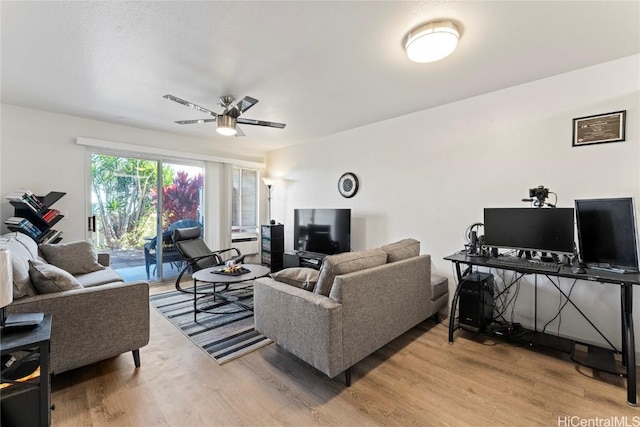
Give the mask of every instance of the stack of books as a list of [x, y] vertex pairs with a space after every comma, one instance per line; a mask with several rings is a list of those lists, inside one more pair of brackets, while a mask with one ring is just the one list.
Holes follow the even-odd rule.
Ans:
[[39, 212], [45, 207], [44, 203], [29, 190], [22, 189], [9, 194], [6, 198], [11, 201], [20, 202], [24, 204], [35, 212]]
[[42, 217], [47, 223], [51, 223], [51, 221], [57, 217], [60, 213], [58, 210], [54, 209], [49, 209], [43, 213]]
[[[41, 231], [25, 218], [17, 217], [11, 217], [4, 222], [9, 226], [14, 228], [20, 229], [20, 231], [30, 236], [37, 241], [41, 234]], [[17, 229], [13, 231], [18, 231]]]
[[38, 242], [44, 244], [49, 243], [55, 243], [55, 241], [62, 233], [63, 232], [57, 230], [51, 229], [49, 229], [49, 230], [43, 233]]

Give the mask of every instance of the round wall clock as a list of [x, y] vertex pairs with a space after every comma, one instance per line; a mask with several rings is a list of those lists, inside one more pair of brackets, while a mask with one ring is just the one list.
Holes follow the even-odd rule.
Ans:
[[357, 192], [359, 187], [359, 183], [356, 175], [350, 172], [346, 172], [340, 177], [338, 181], [338, 188], [341, 195], [346, 198], [350, 198], [354, 196]]

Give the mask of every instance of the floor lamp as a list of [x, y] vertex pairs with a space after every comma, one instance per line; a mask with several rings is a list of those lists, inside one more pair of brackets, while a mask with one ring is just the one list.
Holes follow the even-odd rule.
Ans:
[[263, 177], [262, 179], [265, 185], [267, 186], [268, 190], [267, 198], [268, 202], [268, 211], [269, 223], [271, 224], [275, 224], [275, 220], [271, 219], [271, 189], [272, 185], [276, 182], [276, 179], [267, 177]]

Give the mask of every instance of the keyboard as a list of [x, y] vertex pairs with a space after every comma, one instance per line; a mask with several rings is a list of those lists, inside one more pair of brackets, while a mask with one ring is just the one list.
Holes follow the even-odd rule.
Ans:
[[487, 262], [488, 265], [496, 268], [502, 268], [518, 270], [527, 270], [541, 272], [547, 272], [554, 273], [560, 270], [560, 264], [553, 262], [548, 262], [539, 260], [508, 256], [500, 256], [496, 258], [490, 258]]

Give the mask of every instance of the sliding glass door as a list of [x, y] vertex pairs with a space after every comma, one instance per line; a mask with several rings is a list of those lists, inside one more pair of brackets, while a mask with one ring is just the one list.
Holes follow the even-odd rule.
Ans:
[[171, 241], [171, 231], [176, 228], [196, 226], [203, 230], [203, 167], [199, 165], [153, 159], [143, 159], [96, 153], [91, 154], [91, 213], [89, 225], [94, 243], [100, 252], [108, 252], [111, 256], [111, 266], [127, 280], [145, 280], [160, 281], [177, 276], [183, 263]]
[[146, 244], [145, 259], [145, 268], [150, 280], [164, 280], [178, 275], [183, 266], [183, 261], [172, 242], [172, 231], [179, 228], [199, 227], [202, 235], [204, 229], [203, 202], [203, 167], [165, 161], [160, 169], [160, 173], [164, 181], [159, 187], [153, 198], [155, 223], [157, 227], [157, 238]]

